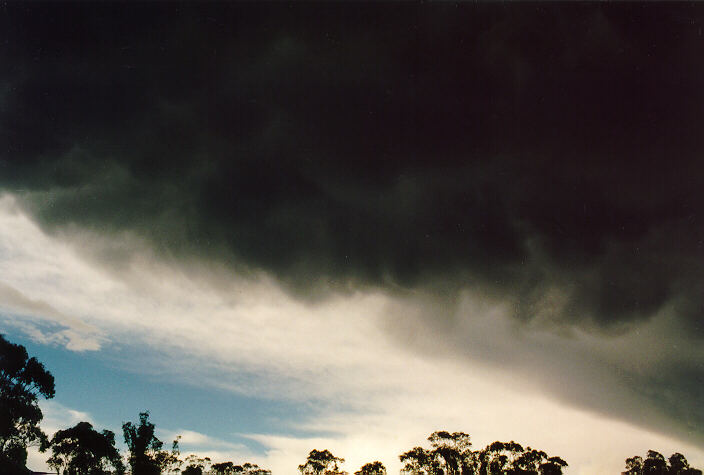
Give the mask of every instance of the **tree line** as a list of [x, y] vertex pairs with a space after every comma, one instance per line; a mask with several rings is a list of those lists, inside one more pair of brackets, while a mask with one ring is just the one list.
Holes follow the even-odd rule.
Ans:
[[[121, 430], [128, 452], [123, 456], [116, 447], [115, 434], [109, 430], [98, 431], [88, 422], [80, 422], [70, 428], [58, 430], [50, 439], [39, 426], [43, 416], [38, 404], [40, 396], [49, 400], [55, 396], [54, 376], [35, 358], [30, 356], [22, 345], [11, 343], [0, 333], [0, 474], [23, 475], [33, 473], [26, 467], [28, 447], [36, 447], [42, 452], [51, 451], [47, 464], [62, 475], [97, 475], [129, 473], [133, 475], [181, 474], [192, 475], [271, 475], [271, 471], [252, 463], [214, 462], [207, 457], [201, 458], [194, 454], [182, 457], [179, 448], [179, 436], [167, 450], [155, 434], [155, 425], [150, 421], [148, 412], [140, 413], [137, 422], [124, 422]], [[515, 442], [494, 442], [479, 450], [473, 450], [469, 435], [463, 432], [436, 431], [428, 437], [429, 447], [417, 446], [398, 456], [403, 465], [401, 473], [405, 475], [560, 475], [568, 464], [561, 458]], [[635, 456], [626, 459], [624, 475], [703, 475], [701, 470], [691, 467], [684, 456], [677, 452], [668, 458], [650, 449], [645, 457]], [[313, 449], [298, 469], [301, 475], [348, 475], [341, 467], [345, 460], [326, 450]], [[387, 470], [380, 461], [365, 463], [354, 475], [386, 475]]]

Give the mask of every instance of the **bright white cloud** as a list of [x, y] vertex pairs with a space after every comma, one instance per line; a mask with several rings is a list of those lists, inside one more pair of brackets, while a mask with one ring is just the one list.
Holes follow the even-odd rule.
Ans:
[[[548, 361], [547, 345], [575, 347], [574, 365], [581, 370], [590, 371], [591, 351], [597, 350], [600, 358], [627, 358], [580, 334], [569, 341], [536, 329], [520, 336], [502, 306], [466, 294], [455, 309], [431, 304], [426, 296], [395, 297], [373, 292], [359, 292], [311, 304], [292, 299], [265, 275], [237, 277], [228, 269], [197, 262], [182, 263], [155, 257], [144, 244], [128, 235], [117, 236], [115, 241], [75, 230], [49, 237], [21, 212], [11, 195], [0, 197], [0, 308], [15, 315], [11, 323], [38, 341], [64, 344], [74, 350], [96, 349], [105, 344], [145, 344], [164, 357], [162, 361], [133, 361], [134, 367], [169, 373], [176, 379], [211, 384], [255, 396], [315, 401], [319, 411], [298, 428], [328, 434], [324, 437], [298, 438], [275, 433], [246, 435], [270, 448], [265, 458], [259, 460], [242, 446], [187, 430], [180, 431], [184, 444], [216, 459], [243, 457], [281, 473], [291, 473], [312, 448], [326, 448], [347, 459], [346, 469], [352, 472], [365, 462], [380, 459], [393, 471], [399, 469], [398, 454], [422, 443], [431, 431], [444, 428], [469, 432], [478, 447], [496, 440], [514, 439], [568, 459], [576, 474], [619, 472], [626, 457], [651, 448], [665, 452], [683, 450], [692, 463], [704, 465], [704, 452], [674, 439], [638, 429], [629, 424], [572, 407], [547, 395], [542, 379], [528, 370]], [[426, 312], [452, 312], [453, 327], [432, 331], [420, 321]], [[116, 245], [125, 256], [118, 269], [84, 257], [103, 255]], [[522, 350], [522, 372], [506, 371], [507, 362], [513, 364]], [[53, 334], [37, 324], [50, 322], [60, 327]], [[503, 362], [487, 357], [492, 354], [515, 355]], [[457, 351], [470, 357], [456, 359]]]

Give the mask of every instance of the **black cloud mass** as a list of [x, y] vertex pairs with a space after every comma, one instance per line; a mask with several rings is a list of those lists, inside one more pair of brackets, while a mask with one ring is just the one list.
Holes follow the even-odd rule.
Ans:
[[[701, 212], [704, 201], [704, 61], [704, 6], [681, 4], [379, 4], [279, 4], [4, 5], [0, 11], [0, 187], [17, 195], [48, 231], [72, 224], [105, 233], [132, 231], [169, 254], [227, 261], [234, 269], [266, 271], [302, 299], [368, 287], [400, 292], [419, 288], [450, 295], [465, 287], [509, 303], [519, 321], [541, 320], [606, 335], [627, 332], [667, 309], [698, 343], [704, 335], [704, 228]], [[679, 388], [696, 410], [678, 416], [701, 430], [704, 370], [695, 363]]]
[[529, 319], [546, 288], [558, 284], [572, 295], [560, 316], [577, 322], [587, 319], [603, 326], [646, 318], [674, 299], [694, 330], [701, 332], [703, 229], [700, 221], [704, 109], [704, 55], [700, 7], [582, 5], [578, 6], [489, 5], [420, 7], [404, 5], [364, 6], [78, 6], [12, 6], [2, 14], [2, 186], [11, 191], [42, 191], [32, 206], [46, 225], [73, 223], [109, 230], [133, 229], [168, 248], [220, 257], [267, 270], [301, 292], [322, 281], [346, 287], [360, 285], [414, 287], [438, 280], [444, 285], [481, 285], [516, 299], [517, 316]]

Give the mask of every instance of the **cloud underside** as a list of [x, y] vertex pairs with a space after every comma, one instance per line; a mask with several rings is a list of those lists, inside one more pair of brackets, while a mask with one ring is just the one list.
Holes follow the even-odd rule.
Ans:
[[[0, 269], [5, 286], [0, 307], [0, 330], [21, 331], [39, 342], [65, 344], [68, 349], [83, 351], [107, 346], [120, 349], [122, 370], [151, 373], [155, 379], [230, 391], [250, 397], [276, 400], [316, 409], [270, 421], [268, 434], [239, 434], [262, 444], [267, 454], [253, 453], [232, 441], [218, 447], [186, 431], [189, 449], [235, 460], [251, 460], [284, 473], [301, 462], [312, 447], [327, 447], [360, 465], [369, 457], [382, 459], [389, 468], [399, 465], [394, 455], [414, 446], [439, 427], [469, 430], [478, 446], [499, 439], [515, 439], [564, 456], [579, 473], [601, 473], [619, 470], [624, 454], [638, 453], [644, 447], [685, 452], [693, 464], [702, 459], [697, 373], [685, 371], [704, 356], [695, 338], [668, 312], [662, 312], [634, 331], [609, 337], [577, 330], [566, 336], [539, 325], [518, 324], [506, 304], [498, 303], [467, 287], [451, 305], [433, 293], [418, 292], [402, 297], [377, 290], [338, 295], [313, 303], [293, 298], [266, 274], [244, 277], [233, 275], [230, 268], [203, 262], [162, 258], [141, 241], [116, 242], [80, 229], [50, 237], [39, 229], [9, 195], [0, 199]], [[85, 257], [112, 245], [131, 248], [131, 261], [120, 272]]]
[[[368, 7], [312, 6], [184, 6], [174, 9], [142, 5], [133, 12], [106, 6], [81, 5], [75, 9], [10, 7], [2, 21], [0, 99], [0, 186], [50, 234], [65, 236], [101, 235], [103, 244], [83, 247], [84, 253], [117, 275], [128, 274], [145, 246], [161, 260], [216, 263], [232, 275], [268, 278], [303, 305], [323, 305], [364, 292], [416, 305], [423, 310], [391, 312], [384, 334], [419, 354], [446, 354], [484, 360], [535, 375], [550, 392], [570, 401], [642, 421], [644, 406], [662, 414], [651, 423], [702, 441], [704, 359], [701, 352], [704, 275], [701, 266], [704, 229], [699, 214], [704, 196], [699, 161], [704, 145], [698, 126], [704, 118], [701, 22], [704, 12], [700, 6], [581, 5], [548, 7], [492, 5], [419, 7], [394, 5]], [[528, 358], [497, 337], [494, 347], [482, 349], [467, 298], [476, 306], [499, 309], [515, 339], [536, 331], [550, 339], [521, 346]], [[5, 280], [0, 292], [9, 303], [39, 314], [40, 298], [16, 293], [16, 283]], [[617, 385], [621, 403], [600, 401], [595, 388], [605, 383]], [[577, 368], [584, 382], [568, 390], [558, 381]], [[68, 322], [52, 302], [48, 312]]]

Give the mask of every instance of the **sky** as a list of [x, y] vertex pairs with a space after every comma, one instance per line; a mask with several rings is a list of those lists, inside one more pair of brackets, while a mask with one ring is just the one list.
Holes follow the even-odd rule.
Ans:
[[[683, 453], [694, 466], [704, 466], [704, 221], [704, 167], [699, 163], [704, 149], [704, 7], [696, 4], [373, 3], [89, 4], [3, 4], [0, 8], [0, 331], [38, 357], [57, 378], [56, 398], [42, 403], [48, 434], [84, 420], [116, 432], [146, 409], [166, 444], [181, 434], [182, 449], [219, 460], [252, 461], [279, 474], [293, 474], [311, 449], [330, 449], [350, 472], [375, 459], [397, 473], [400, 453], [422, 443], [433, 430], [467, 431], [478, 449], [496, 440], [515, 440], [568, 460], [570, 474], [620, 473], [627, 457], [653, 450]], [[31, 454], [30, 468], [42, 469], [46, 455]]]

